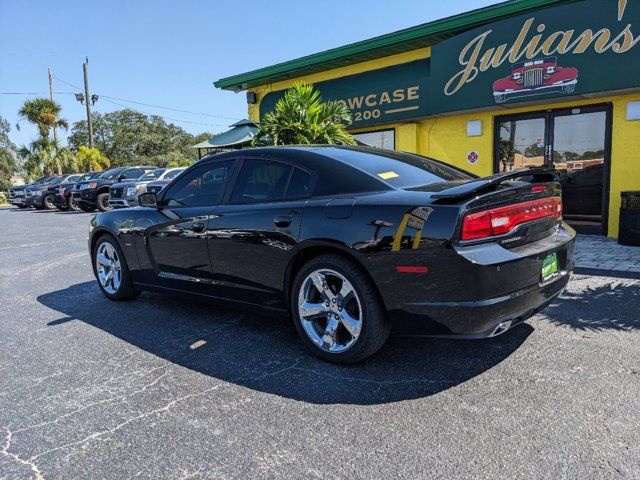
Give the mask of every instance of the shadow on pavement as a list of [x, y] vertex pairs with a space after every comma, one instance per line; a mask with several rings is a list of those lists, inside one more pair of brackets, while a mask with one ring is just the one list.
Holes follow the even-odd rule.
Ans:
[[317, 360], [306, 352], [289, 320], [240, 313], [215, 306], [152, 293], [144, 293], [136, 300], [129, 302], [112, 302], [103, 297], [96, 283], [90, 281], [39, 296], [37, 300], [42, 304], [61, 313], [63, 317], [48, 323], [52, 328], [78, 320], [100, 329], [153, 354], [203, 374], [252, 389], [301, 401], [314, 403], [379, 404], [429, 396], [460, 384], [490, 369], [508, 357], [526, 340], [534, 329], [528, 324], [521, 325], [499, 337], [478, 341], [393, 337], [377, 355], [354, 366], [337, 366]]
[[622, 331], [640, 328], [640, 282], [632, 280], [611, 280], [610, 282], [596, 286], [588, 286], [584, 289], [576, 291], [577, 287], [564, 292], [558, 301], [546, 308], [542, 313], [553, 323], [559, 325], [567, 325], [577, 330], [588, 331], [617, 330]]

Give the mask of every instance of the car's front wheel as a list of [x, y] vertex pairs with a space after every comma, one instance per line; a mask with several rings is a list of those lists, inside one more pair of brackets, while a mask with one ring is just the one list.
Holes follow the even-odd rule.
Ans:
[[53, 199], [52, 195], [48, 194], [44, 196], [43, 203], [43, 208], [47, 210], [52, 210], [56, 208], [54, 202], [53, 204]]
[[109, 203], [109, 194], [107, 193], [102, 193], [97, 196], [96, 200], [96, 204], [99, 210], [102, 212], [108, 211], [113, 209]]
[[382, 301], [373, 282], [365, 272], [354, 262], [338, 255], [324, 255], [311, 260], [303, 266], [296, 276], [291, 294], [291, 309], [296, 328], [307, 348], [318, 357], [331, 362], [344, 364], [355, 363], [373, 354], [383, 346], [390, 334], [390, 323]]
[[71, 196], [69, 196], [67, 200], [67, 209], [70, 211], [80, 211], [81, 209]]
[[116, 240], [109, 235], [104, 235], [97, 241], [93, 251], [93, 258], [94, 272], [101, 290], [106, 297], [112, 300], [128, 300], [136, 297], [139, 293], [133, 286], [131, 278], [131, 274], [128, 268], [126, 260]]

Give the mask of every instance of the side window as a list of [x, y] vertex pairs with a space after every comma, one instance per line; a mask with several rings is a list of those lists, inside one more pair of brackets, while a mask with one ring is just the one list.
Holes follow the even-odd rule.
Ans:
[[251, 160], [246, 160], [239, 175], [234, 188], [231, 199], [231, 203], [265, 202], [283, 199], [292, 167], [282, 163], [260, 160]]
[[288, 187], [287, 186], [286, 198], [297, 198], [306, 197], [311, 195], [312, 179], [311, 175], [307, 172], [298, 168], [294, 168]]
[[163, 204], [170, 207], [186, 206], [187, 207], [196, 207], [214, 205], [218, 200], [222, 194], [230, 176], [232, 175], [234, 161], [227, 161], [223, 162], [212, 162], [195, 169], [172, 184], [163, 198]]
[[124, 179], [135, 179], [141, 176], [144, 172], [144, 170], [140, 168], [136, 168], [134, 169], [126, 170], [124, 173]]

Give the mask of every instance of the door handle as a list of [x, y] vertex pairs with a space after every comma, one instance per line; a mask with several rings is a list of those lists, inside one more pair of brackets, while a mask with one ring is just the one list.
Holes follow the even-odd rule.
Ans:
[[276, 216], [274, 219], [274, 223], [276, 227], [284, 228], [290, 225], [292, 221], [292, 217], [290, 216]]
[[205, 224], [201, 222], [194, 222], [191, 226], [192, 231], [196, 233], [199, 233], [205, 230]]

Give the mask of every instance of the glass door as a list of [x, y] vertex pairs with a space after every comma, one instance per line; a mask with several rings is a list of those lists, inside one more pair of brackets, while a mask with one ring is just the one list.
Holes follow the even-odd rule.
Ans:
[[558, 173], [563, 190], [564, 219], [580, 233], [600, 235], [606, 234], [608, 195], [608, 169], [610, 150], [610, 105], [593, 106], [496, 117], [495, 134], [496, 141], [494, 167], [496, 173], [525, 168], [546, 167], [555, 169]]

